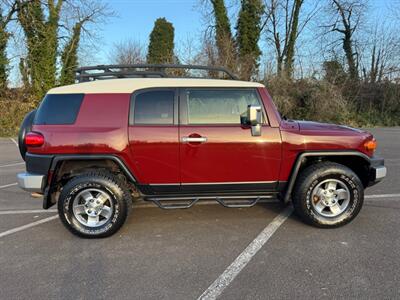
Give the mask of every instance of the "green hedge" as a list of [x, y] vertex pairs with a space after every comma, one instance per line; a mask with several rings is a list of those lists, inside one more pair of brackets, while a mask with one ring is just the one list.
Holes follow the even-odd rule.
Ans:
[[13, 137], [17, 136], [20, 125], [26, 113], [34, 109], [35, 105], [31, 103], [14, 100], [2, 100], [0, 103], [0, 137]]

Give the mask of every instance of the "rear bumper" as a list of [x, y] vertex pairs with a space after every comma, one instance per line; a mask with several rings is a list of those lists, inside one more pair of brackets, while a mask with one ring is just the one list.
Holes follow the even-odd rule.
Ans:
[[47, 178], [53, 157], [52, 155], [41, 155], [35, 154], [27, 153], [25, 158], [26, 162], [26, 172], [17, 174], [17, 181], [20, 188], [29, 192], [34, 192], [43, 193], [45, 189], [47, 182]]
[[29, 192], [35, 192], [42, 193], [44, 189], [45, 177], [44, 175], [41, 175], [29, 173], [23, 172], [25, 173], [18, 173], [17, 176], [17, 181], [20, 188]]
[[386, 177], [387, 172], [387, 168], [384, 165], [384, 159], [382, 158], [372, 158], [370, 162], [370, 179], [369, 186], [373, 185], [377, 183]]

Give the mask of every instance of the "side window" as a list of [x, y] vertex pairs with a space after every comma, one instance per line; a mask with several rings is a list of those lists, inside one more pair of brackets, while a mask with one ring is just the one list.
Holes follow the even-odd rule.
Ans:
[[74, 124], [76, 120], [78, 114], [85, 94], [47, 94], [44, 98], [37, 111], [34, 121], [34, 125], [61, 125]]
[[138, 94], [134, 97], [133, 102], [131, 106], [131, 119], [133, 114], [133, 124], [164, 125], [174, 124], [174, 99], [175, 93], [171, 90], [162, 90], [160, 91], [152, 91], [142, 92]]
[[246, 113], [248, 105], [260, 105], [260, 101], [257, 92], [254, 90], [226, 89], [220, 90], [210, 90], [200, 89], [198, 90], [187, 90], [187, 100], [188, 124], [240, 124], [240, 116]]

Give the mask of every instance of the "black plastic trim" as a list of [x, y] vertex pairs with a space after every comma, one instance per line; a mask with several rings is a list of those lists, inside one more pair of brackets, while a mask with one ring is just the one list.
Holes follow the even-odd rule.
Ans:
[[382, 158], [377, 157], [373, 157], [371, 158], [370, 159], [370, 166], [372, 167], [376, 167], [374, 168], [384, 166], [384, 159]]
[[151, 184], [138, 184], [137, 186], [140, 191], [141, 192], [146, 195], [148, 194], [151, 195], [156, 195], [166, 193], [179, 193], [180, 191], [180, 184], [168, 184], [163, 185]]
[[368, 162], [368, 164], [371, 164], [371, 158], [366, 155], [362, 153], [357, 151], [337, 150], [331, 151], [309, 151], [299, 154], [293, 167], [291, 174], [284, 197], [284, 202], [287, 203], [290, 201], [290, 197], [300, 168], [304, 158], [311, 157], [316, 157], [339, 156], [357, 156], [362, 158]]
[[169, 198], [178, 200], [182, 199], [183, 200], [190, 198], [203, 197], [218, 197], [241, 196], [265, 196], [276, 195], [280, 193], [277, 191], [226, 191], [222, 192], [220, 191], [218, 192], [196, 193], [173, 193], [153, 195], [148, 194], [143, 196], [144, 200], [155, 198], [159, 198], [160, 199], [165, 198]]
[[[120, 65], [107, 65], [87, 66], [76, 69], [76, 79], [80, 82], [84, 82], [97, 79], [123, 78], [138, 77], [174, 77], [166, 74], [166, 69], [182, 69], [186, 70], [190, 69], [197, 70], [204, 70], [214, 72], [224, 72], [231, 80], [238, 80], [237, 76], [232, 73], [227, 69], [223, 67], [217, 66], [188, 65], [174, 64], [122, 64]], [[185, 78], [193, 78], [188, 76], [179, 76]], [[140, 71], [136, 69], [144, 69]], [[193, 77], [196, 78], [203, 78], [201, 77]]]
[[39, 174], [47, 176], [48, 173], [50, 169], [54, 155], [44, 155], [38, 154], [26, 153], [25, 159], [26, 161], [26, 169], [28, 173]]
[[382, 158], [373, 157], [370, 161], [369, 176], [369, 178], [368, 187], [372, 186], [380, 182], [383, 178], [379, 178], [379, 179], [376, 178], [377, 168], [384, 167], [384, 159]]
[[257, 193], [261, 193], [279, 192], [282, 184], [283, 186], [287, 182], [280, 183], [273, 181], [274, 182], [250, 183], [252, 182], [240, 183], [227, 183], [193, 184], [139, 184], [138, 187], [141, 192], [145, 195], [172, 195], [170, 194], [179, 195], [204, 194], [213, 194], [217, 193], [228, 194]]
[[[131, 182], [137, 182], [134, 176], [126, 166], [124, 162], [119, 158], [113, 155], [106, 154], [100, 155], [99, 154], [93, 155], [76, 155], [70, 154], [72, 155], [55, 155], [50, 167], [50, 171], [54, 172], [57, 167], [59, 162], [69, 160], [95, 160], [108, 159], [113, 161], [119, 165], [125, 174]], [[52, 186], [52, 179], [51, 179], [44, 191], [43, 204], [43, 208], [46, 209], [50, 208], [50, 207], [55, 204], [51, 202]]]
[[182, 193], [195, 193], [200, 192], [198, 193], [211, 192], [236, 192], [234, 191], [243, 192], [251, 192], [264, 191], [262, 192], [276, 191], [277, 184], [276, 180], [272, 182], [254, 183], [235, 183], [229, 184], [231, 183], [211, 184], [185, 184], [181, 185], [181, 189]]
[[124, 173], [128, 178], [131, 182], [136, 182], [136, 178], [134, 176], [126, 166], [124, 162], [119, 158], [117, 156], [104, 154], [96, 154], [94, 155], [57, 155], [53, 160], [53, 164], [52, 162], [50, 171], [54, 171], [60, 161], [71, 160], [96, 160], [107, 159], [111, 160], [115, 162], [120, 166]]
[[21, 156], [24, 161], [26, 156], [27, 150], [27, 148], [25, 144], [25, 137], [28, 132], [30, 132], [35, 118], [36, 112], [37, 110], [35, 109], [26, 114], [20, 126], [18, 137], [18, 145]]

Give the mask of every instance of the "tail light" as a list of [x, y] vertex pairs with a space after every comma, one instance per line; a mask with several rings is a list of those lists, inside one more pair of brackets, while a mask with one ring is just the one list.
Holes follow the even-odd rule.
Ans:
[[42, 134], [35, 132], [30, 132], [26, 134], [25, 139], [25, 145], [29, 147], [38, 147], [43, 145], [44, 143], [44, 137]]

